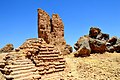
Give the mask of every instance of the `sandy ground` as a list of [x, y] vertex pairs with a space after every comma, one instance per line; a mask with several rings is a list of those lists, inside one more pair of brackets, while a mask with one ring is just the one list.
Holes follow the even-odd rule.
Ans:
[[106, 53], [102, 54], [91, 54], [91, 56], [90, 57], [80, 58], [82, 57], [77, 58], [73, 57], [73, 55], [72, 54], [67, 56], [65, 56], [66, 62], [66, 73], [64, 74], [65, 76], [65, 78], [63, 79], [68, 80], [120, 80], [120, 54], [118, 53]]
[[[91, 54], [91, 56], [90, 57], [86, 57], [82, 58], [81, 57], [75, 58], [72, 53], [69, 55], [64, 56], [64, 57], [66, 61], [66, 67], [64, 72], [60, 72], [47, 75], [44, 76], [43, 80], [120, 80], [120, 53], [112, 53], [96, 54]], [[4, 55], [1, 56], [1, 53], [0, 55], [0, 60]]]
[[52, 78], [48, 78], [44, 80], [120, 80], [120, 53], [105, 53], [103, 54], [91, 54], [91, 56], [89, 57], [80, 58], [82, 57], [75, 58], [73, 55], [74, 54], [72, 54], [65, 56], [64, 56], [66, 60], [66, 68], [64, 72], [60, 73], [59, 72], [57, 76], [53, 74], [52, 76], [55, 76]]

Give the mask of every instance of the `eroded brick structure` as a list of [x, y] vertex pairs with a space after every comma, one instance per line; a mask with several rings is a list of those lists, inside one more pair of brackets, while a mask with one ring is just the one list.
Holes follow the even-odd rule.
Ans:
[[60, 52], [52, 45], [48, 44], [43, 40], [45, 39], [39, 38], [31, 38], [33, 39], [29, 39], [22, 44], [17, 50], [17, 52], [12, 52], [7, 55], [2, 63], [1, 65], [0, 63], [0, 71], [2, 71], [2, 72], [6, 78], [8, 80], [10, 79], [15, 80], [34, 80], [38, 79], [37, 80], [41, 79], [44, 80], [44, 76], [47, 74], [50, 74], [62, 71], [64, 71], [65, 67], [65, 61], [61, 55], [60, 57]]
[[61, 19], [58, 14], [53, 14], [51, 19], [50, 16], [44, 11], [40, 9], [38, 9], [38, 37], [41, 38], [42, 38], [49, 44], [55, 45], [59, 50], [59, 52], [60, 50], [62, 54], [69, 54], [70, 52], [70, 50], [65, 50], [66, 44], [66, 42], [64, 38], [64, 25]]

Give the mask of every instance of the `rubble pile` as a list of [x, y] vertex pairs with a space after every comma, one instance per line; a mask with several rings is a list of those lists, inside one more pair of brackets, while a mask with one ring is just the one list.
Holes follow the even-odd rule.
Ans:
[[74, 47], [76, 51], [74, 54], [75, 57], [82, 56], [80, 57], [90, 56], [91, 53], [103, 53], [107, 51], [108, 52], [113, 52], [111, 53], [115, 52], [113, 51], [120, 52], [120, 39], [119, 39], [116, 37], [109, 38], [109, 34], [102, 33], [101, 31], [102, 30], [96, 27], [91, 27], [89, 33], [89, 35], [86, 35], [82, 37], [80, 37], [78, 41], [74, 44]]
[[2, 48], [0, 49], [0, 53], [10, 52], [13, 51], [14, 47], [13, 44], [7, 44]]

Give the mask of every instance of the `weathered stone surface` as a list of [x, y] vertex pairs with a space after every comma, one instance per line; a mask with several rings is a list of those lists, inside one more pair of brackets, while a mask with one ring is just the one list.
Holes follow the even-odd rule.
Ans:
[[66, 46], [66, 42], [64, 38], [64, 25], [61, 18], [60, 18], [58, 14], [53, 14], [51, 20], [48, 14], [44, 11], [40, 9], [38, 9], [38, 37], [41, 38], [42, 38], [49, 44], [55, 45], [59, 50], [59, 52], [60, 50], [62, 54], [66, 53], [66, 51], [64, 50]]
[[[58, 51], [58, 49], [53, 46], [55, 45], [48, 44], [43, 40], [45, 39], [40, 38], [36, 39], [38, 38], [32, 38], [34, 39], [29, 39], [20, 46], [21, 51], [25, 54], [26, 54], [26, 57], [30, 59], [36, 66], [38, 70], [41, 75], [53, 73], [57, 70], [59, 73], [59, 70], [57, 69], [62, 69], [63, 72], [64, 70], [65, 67], [59, 67], [59, 65], [65, 66], [64, 64], [65, 62], [62, 56], [60, 56], [60, 51]], [[57, 61], [58, 65], [56, 66], [56, 64], [55, 64]], [[53, 67], [50, 66], [52, 65]], [[42, 71], [41, 69], [42, 66]], [[54, 68], [56, 67], [58, 68]], [[52, 72], [51, 70], [52, 68]]]
[[80, 38], [75, 45], [76, 46], [74, 46], [77, 51], [75, 52], [74, 56], [77, 57], [81, 56], [82, 57], [90, 56], [91, 50], [90, 46], [89, 45], [89, 38], [85, 37], [80, 37]]
[[84, 36], [79, 38], [78, 40], [74, 45], [74, 49], [77, 50], [79, 49], [82, 44], [82, 40], [83, 42], [84, 38], [88, 38], [89, 40], [89, 36], [87, 35]]
[[41, 78], [41, 74], [40, 76], [37, 70], [35, 65], [30, 59], [26, 58], [22, 52], [10, 52], [10, 53], [6, 55], [5, 60], [7, 64], [5, 64], [5, 67], [1, 68], [0, 69], [0, 70], [6, 79], [7, 80], [32, 80], [36, 79], [37, 80]]
[[97, 35], [96, 39], [108, 41], [106, 40], [109, 40], [109, 34], [101, 33]]
[[14, 48], [13, 44], [9, 44], [5, 45], [1, 50], [0, 48], [0, 52], [11, 52]]
[[49, 37], [51, 30], [50, 16], [44, 11], [42, 9], [38, 9], [38, 36], [39, 38], [43, 38], [48, 44], [49, 42]]
[[116, 38], [115, 36], [111, 38], [106, 42], [110, 44], [110, 46], [111, 46], [115, 45], [117, 41], [117, 36]]
[[105, 43], [107, 42], [99, 40], [98, 39], [94, 39], [90, 38], [89, 42], [90, 44], [91, 52], [94, 53], [104, 53], [106, 51], [106, 47]]

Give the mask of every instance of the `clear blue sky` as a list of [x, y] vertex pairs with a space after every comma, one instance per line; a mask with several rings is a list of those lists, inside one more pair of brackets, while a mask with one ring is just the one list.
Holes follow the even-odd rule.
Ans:
[[119, 37], [120, 35], [120, 0], [0, 0], [0, 43], [0, 48], [2, 48], [5, 44], [10, 43], [14, 44], [15, 47], [17, 47], [21, 45], [26, 39], [31, 38], [37, 37], [37, 9], [40, 8], [44, 10], [50, 14], [51, 16], [53, 12], [54, 13], [58, 13], [62, 19], [64, 23], [65, 31], [65, 38], [68, 44], [69, 44], [73, 45], [78, 39], [81, 36], [88, 34], [89, 28], [92, 26], [97, 26], [101, 28], [104, 33], [109, 33], [111, 37], [112, 36], [115, 36], [114, 35]]

